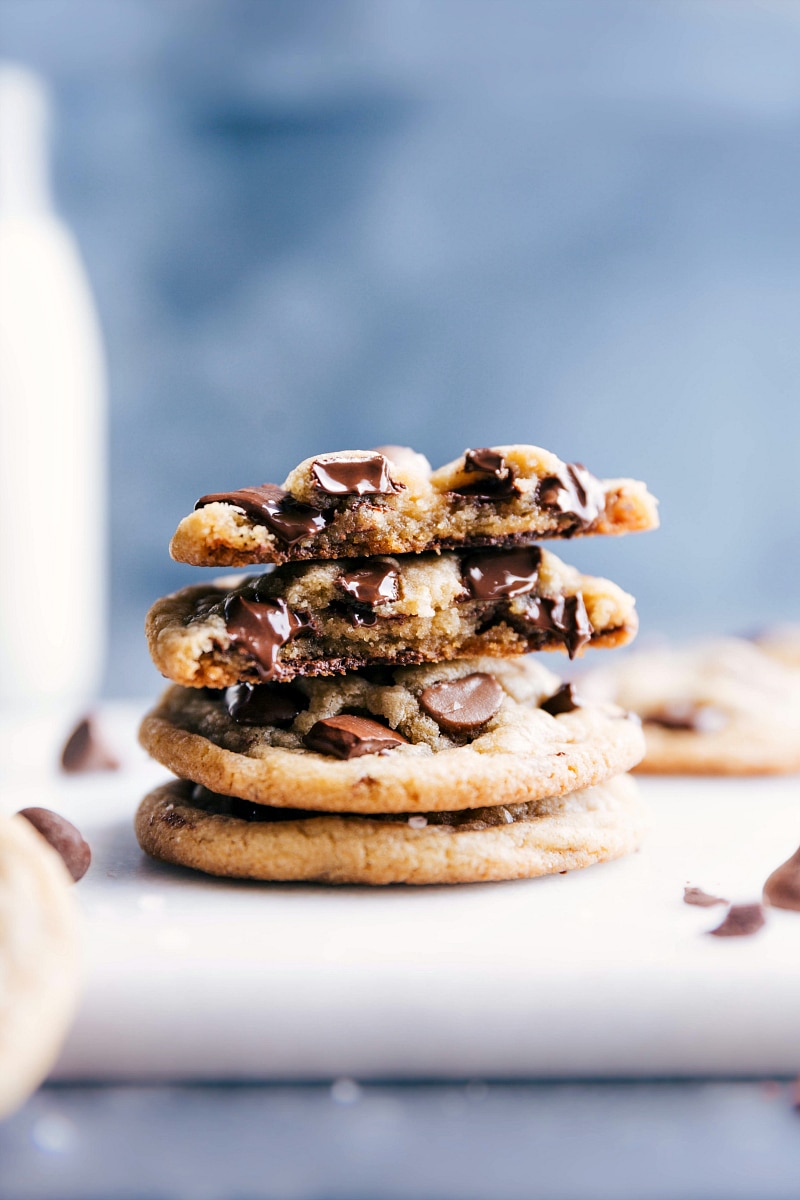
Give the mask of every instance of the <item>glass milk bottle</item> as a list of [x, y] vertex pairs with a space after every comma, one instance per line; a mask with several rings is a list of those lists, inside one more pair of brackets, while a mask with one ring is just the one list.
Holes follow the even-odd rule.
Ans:
[[0, 63], [0, 709], [8, 712], [47, 706], [70, 714], [97, 693], [105, 650], [105, 436], [105, 371], [98, 321], [76, 243], [53, 209], [48, 168], [48, 102], [39, 79], [25, 69]]

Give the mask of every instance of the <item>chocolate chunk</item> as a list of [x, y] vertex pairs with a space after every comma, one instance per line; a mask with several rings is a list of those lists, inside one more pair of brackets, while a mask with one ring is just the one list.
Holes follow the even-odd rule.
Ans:
[[663, 705], [659, 710], [646, 714], [643, 718], [645, 723], [676, 731], [686, 731], [706, 734], [720, 732], [729, 722], [729, 716], [716, 706], [695, 703], [691, 701], [676, 701]]
[[374, 558], [363, 565], [342, 573], [337, 580], [338, 585], [357, 602], [368, 605], [378, 605], [398, 600], [399, 593], [399, 566], [394, 560], [385, 558]]
[[387, 726], [375, 720], [351, 714], [341, 714], [337, 716], [320, 720], [305, 735], [304, 742], [310, 749], [342, 759], [348, 759], [391, 749], [402, 744], [408, 744], [407, 739]]
[[229, 715], [239, 724], [251, 726], [273, 725], [287, 728], [300, 713], [308, 708], [308, 699], [300, 689], [289, 684], [272, 684], [252, 685], [248, 683], [241, 683], [228, 688], [225, 694], [225, 702]]
[[530, 625], [544, 632], [561, 634], [565, 646], [571, 659], [591, 638], [593, 628], [589, 620], [582, 594], [553, 599], [547, 598], [533, 598], [525, 618]]
[[67, 773], [79, 773], [119, 769], [119, 762], [107, 748], [99, 734], [95, 722], [90, 715], [79, 721], [64, 746], [61, 757], [61, 769]]
[[727, 900], [707, 893], [698, 887], [686, 886], [684, 888], [683, 902], [689, 905], [703, 907], [710, 907], [722, 904], [728, 904]]
[[480, 448], [465, 451], [464, 471], [469, 474], [476, 473], [481, 477], [475, 481], [454, 489], [455, 494], [482, 499], [509, 499], [519, 494], [519, 489], [515, 481], [516, 473], [513, 467], [502, 454], [489, 448]]
[[476, 599], [487, 600], [523, 595], [534, 589], [537, 583], [541, 552], [537, 547], [531, 547], [473, 554], [462, 561], [462, 579], [471, 596]]
[[259, 676], [265, 682], [269, 682], [279, 675], [278, 654], [280, 648], [309, 626], [308, 619], [290, 610], [283, 599], [259, 602], [248, 599], [244, 595], [237, 593], [228, 597], [224, 606], [224, 615], [227, 629], [233, 643], [242, 647], [255, 661]]
[[504, 697], [503, 690], [494, 677], [484, 673], [476, 673], [459, 679], [434, 684], [424, 690], [419, 697], [419, 705], [445, 732], [463, 735], [474, 735], [498, 712]]
[[539, 707], [553, 716], [569, 713], [581, 707], [574, 684], [566, 683], [547, 699], [540, 703]]
[[574, 518], [576, 523], [576, 530], [586, 528], [591, 525], [605, 508], [605, 491], [600, 481], [589, 472], [580, 464], [567, 464], [560, 473], [541, 479], [537, 487], [536, 496], [537, 502], [543, 507]]
[[800, 911], [800, 848], [792, 857], [776, 869], [769, 877], [764, 887], [764, 899], [774, 907], [796, 911]]
[[91, 862], [91, 850], [77, 828], [60, 815], [45, 808], [37, 807], [30, 807], [22, 810], [18, 814], [30, 822], [61, 857], [74, 881], [80, 880], [85, 874]]
[[389, 462], [382, 454], [372, 453], [349, 459], [341, 459], [333, 455], [322, 456], [314, 461], [311, 471], [314, 487], [330, 495], [338, 496], [349, 495], [357, 496], [396, 493], [404, 489], [404, 485], [393, 481], [389, 471]]
[[195, 510], [216, 502], [228, 504], [243, 510], [253, 522], [264, 525], [289, 548], [323, 530], [329, 519], [328, 514], [296, 500], [288, 493], [273, 483], [258, 486], [248, 487], [227, 493], [209, 494], [201, 497], [195, 505]]
[[765, 925], [765, 916], [763, 908], [760, 904], [752, 904], [748, 905], [732, 905], [723, 922], [717, 927], [709, 931], [710, 935], [719, 937], [740, 936], [748, 936], [754, 934]]

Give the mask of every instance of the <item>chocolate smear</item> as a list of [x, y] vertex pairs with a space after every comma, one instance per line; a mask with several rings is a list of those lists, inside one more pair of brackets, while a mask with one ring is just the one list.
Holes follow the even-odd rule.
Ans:
[[338, 585], [354, 600], [362, 604], [373, 606], [396, 601], [399, 595], [399, 566], [395, 560], [384, 558], [374, 558], [362, 565], [342, 573], [337, 580]]
[[642, 718], [646, 724], [656, 725], [669, 730], [693, 732], [703, 734], [718, 733], [729, 724], [729, 716], [720, 709], [712, 705], [700, 704], [690, 701], [674, 701], [664, 705], [658, 710], [647, 714]]
[[334, 455], [321, 456], [314, 461], [311, 468], [313, 487], [333, 496], [354, 495], [358, 496], [396, 493], [404, 489], [404, 485], [396, 482], [391, 478], [388, 459], [382, 453], [364, 454], [357, 458], [341, 459]]
[[605, 508], [605, 490], [599, 480], [579, 464], [564, 464], [563, 470], [540, 480], [536, 490], [536, 500], [542, 507], [573, 518], [576, 522], [575, 531], [588, 528]]
[[684, 886], [683, 902], [689, 905], [701, 907], [710, 907], [722, 904], [728, 904], [727, 900], [707, 893], [698, 887], [690, 886]]
[[419, 705], [437, 724], [446, 733], [471, 736], [477, 733], [500, 709], [504, 696], [503, 689], [492, 675], [482, 673], [475, 673], [456, 680], [439, 682], [425, 689], [419, 697]]
[[279, 675], [278, 654], [280, 648], [309, 626], [308, 619], [290, 610], [283, 599], [259, 602], [251, 600], [237, 593], [228, 597], [224, 606], [224, 614], [227, 630], [233, 643], [239, 646], [252, 656], [255, 661], [259, 676], [265, 682], [271, 681]]
[[795, 911], [800, 911], [800, 848], [793, 856], [780, 866], [770, 875], [765, 884], [763, 893], [765, 901], [773, 907]]
[[472, 598], [482, 600], [516, 597], [528, 593], [536, 587], [541, 559], [541, 552], [538, 547], [523, 548], [473, 554], [462, 561], [462, 576], [464, 583]]
[[265, 525], [285, 546], [290, 547], [322, 531], [329, 520], [328, 514], [296, 500], [290, 494], [274, 484], [265, 484], [260, 486], [248, 487], [231, 492], [205, 495], [196, 502], [195, 510], [215, 502], [224, 503], [243, 510], [253, 522]]
[[64, 818], [49, 809], [38, 807], [28, 807], [17, 813], [31, 823], [60, 856], [75, 883], [84, 876], [91, 863], [91, 850], [77, 828]]
[[119, 762], [106, 746], [99, 734], [95, 721], [90, 715], [81, 719], [67, 739], [61, 754], [61, 769], [67, 773], [84, 773], [119, 769]]
[[574, 711], [582, 706], [578, 698], [574, 683], [566, 683], [547, 699], [540, 703], [539, 708], [553, 716], [557, 716]]
[[515, 470], [500, 453], [489, 448], [479, 448], [465, 451], [464, 462], [464, 473], [480, 475], [479, 479], [454, 489], [455, 494], [482, 499], [509, 499], [519, 494], [519, 489], [515, 481], [516, 474]]
[[300, 713], [308, 708], [308, 698], [300, 689], [290, 684], [270, 684], [254, 685], [247, 683], [241, 683], [228, 688], [225, 693], [225, 702], [229, 715], [240, 725], [288, 727]]
[[535, 628], [544, 632], [561, 634], [565, 646], [571, 659], [575, 657], [576, 653], [590, 641], [593, 629], [589, 620], [582, 593], [565, 597], [532, 599], [530, 607], [525, 617], [526, 621]]
[[765, 924], [765, 916], [763, 907], [759, 904], [751, 904], [747, 905], [732, 905], [723, 922], [717, 927], [707, 932], [712, 936], [725, 937], [750, 936], [759, 931]]
[[352, 714], [341, 714], [337, 716], [320, 720], [307, 732], [303, 740], [306, 746], [323, 754], [332, 755], [340, 759], [348, 759], [391, 749], [408, 742], [406, 738], [378, 721]]

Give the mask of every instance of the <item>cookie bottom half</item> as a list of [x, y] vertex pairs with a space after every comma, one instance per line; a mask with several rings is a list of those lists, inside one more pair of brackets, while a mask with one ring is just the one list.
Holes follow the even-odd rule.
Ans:
[[206, 791], [185, 780], [175, 780], [147, 794], [135, 818], [136, 835], [143, 850], [157, 859], [217, 876], [264, 881], [310, 881], [339, 884], [435, 884], [511, 880], [569, 871], [623, 856], [638, 848], [646, 825], [645, 810], [634, 781], [625, 774], [604, 783], [566, 795], [508, 807], [501, 805], [468, 813], [360, 815], [321, 815], [300, 810], [264, 809]]

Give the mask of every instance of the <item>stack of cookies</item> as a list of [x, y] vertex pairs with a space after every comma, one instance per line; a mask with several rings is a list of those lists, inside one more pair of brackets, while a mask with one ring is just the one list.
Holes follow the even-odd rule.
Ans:
[[154, 663], [173, 684], [142, 724], [141, 739], [149, 753], [179, 777], [145, 797], [135, 825], [142, 848], [157, 858], [217, 875], [264, 880], [315, 880], [339, 883], [430, 883], [507, 879], [570, 870], [627, 853], [637, 846], [643, 821], [635, 787], [626, 773], [644, 754], [640, 724], [612, 703], [584, 703], [529, 651], [564, 650], [573, 658], [588, 646], [617, 646], [632, 640], [638, 627], [633, 598], [609, 581], [582, 575], [537, 542], [589, 534], [618, 534], [657, 526], [656, 505], [643, 484], [629, 480], [600, 481], [583, 468], [530, 445], [474, 449], [437, 471], [411, 449], [387, 445], [376, 450], [330, 453], [303, 461], [284, 482], [203, 496], [172, 538], [173, 558], [199, 566], [270, 566], [261, 573], [195, 585], [157, 602], [147, 617], [147, 636]]

